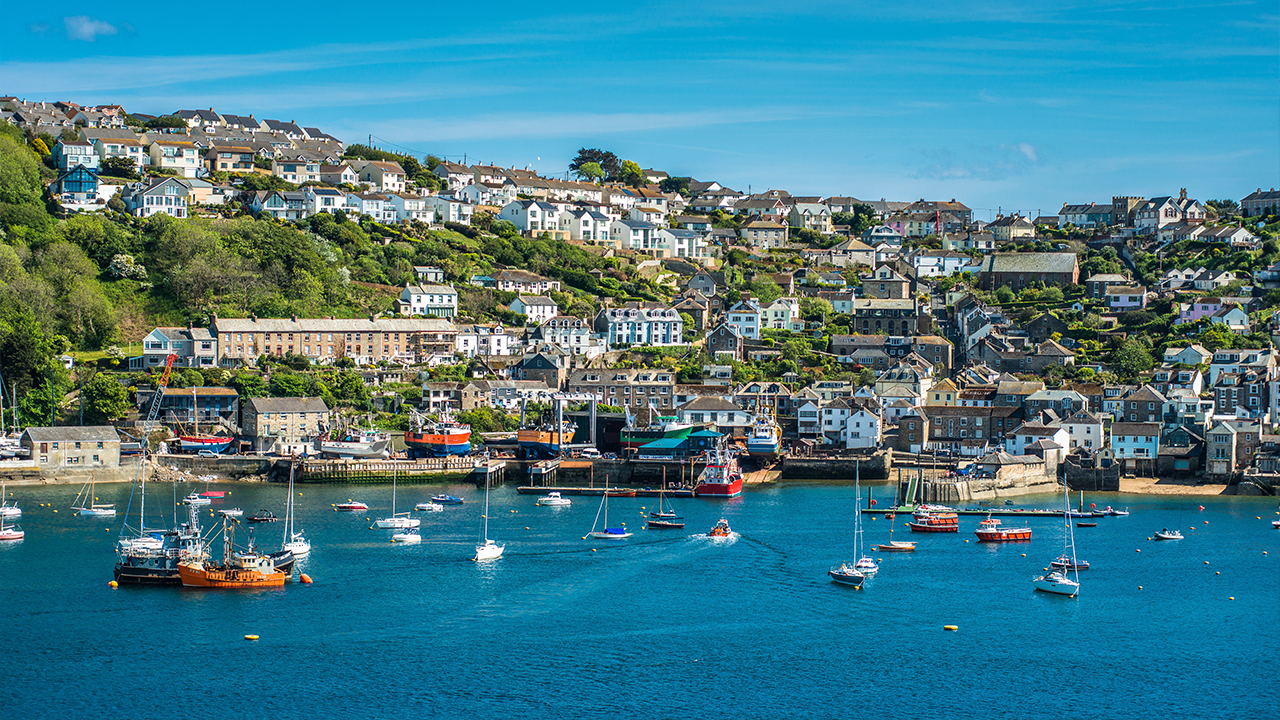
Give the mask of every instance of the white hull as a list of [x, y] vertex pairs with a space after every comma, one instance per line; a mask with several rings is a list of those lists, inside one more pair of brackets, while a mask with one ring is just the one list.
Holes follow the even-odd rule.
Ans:
[[197, 506], [210, 505], [212, 501], [208, 498], [191, 495], [183, 499], [185, 503], [192, 506]]
[[392, 536], [392, 541], [397, 543], [412, 544], [421, 543], [421, 535], [416, 531], [411, 532], [403, 532], [397, 533]]
[[21, 509], [15, 506], [7, 506], [0, 508], [0, 518], [11, 518], [20, 516], [22, 513]]
[[486, 541], [485, 544], [477, 546], [475, 560], [480, 561], [496, 559], [502, 556], [506, 546], [498, 545], [493, 541]]
[[20, 530], [12, 530], [6, 529], [0, 532], [0, 541], [14, 541], [21, 540], [25, 537], [25, 532]]
[[375, 524], [378, 529], [407, 529], [418, 528], [420, 525], [420, 520], [416, 518], [400, 517], [379, 519]]
[[1180, 540], [1184, 537], [1179, 533], [1166, 533], [1158, 532], [1154, 534], [1155, 539], [1160, 540]]
[[856, 563], [855, 568], [857, 571], [868, 577], [874, 575], [878, 572], [878, 566], [871, 558], [864, 558]]
[[444, 506], [440, 504], [431, 502], [427, 502], [423, 503], [419, 503], [415, 506], [415, 510], [429, 512], [441, 512], [444, 510]]
[[1069, 580], [1064, 579], [1058, 580], [1051, 579], [1046, 576], [1037, 578], [1033, 582], [1034, 586], [1039, 591], [1073, 597], [1077, 596], [1079, 591], [1079, 584]]
[[541, 497], [535, 502], [538, 506], [549, 506], [553, 507], [560, 506], [570, 506], [572, 503], [570, 499], [557, 495]]
[[389, 457], [389, 440], [381, 440], [374, 442], [355, 442], [321, 441], [319, 446], [322, 453], [340, 457], [357, 458], [380, 458]]
[[633, 534], [628, 532], [619, 534], [600, 532], [592, 532], [589, 536], [595, 539], [622, 539], [631, 537]]
[[77, 515], [89, 517], [114, 517], [117, 511], [113, 508], [72, 508], [78, 510]]
[[231, 509], [223, 510], [218, 511], [220, 515], [227, 517], [243, 517], [243, 510], [238, 508]]

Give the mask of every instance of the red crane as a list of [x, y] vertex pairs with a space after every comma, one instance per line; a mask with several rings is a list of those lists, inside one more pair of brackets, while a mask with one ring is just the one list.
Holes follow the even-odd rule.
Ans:
[[144, 432], [150, 432], [152, 426], [158, 415], [163, 396], [167, 388], [174, 362], [177, 358], [176, 354], [170, 353], [167, 358], [165, 369], [156, 387], [156, 391], [151, 404], [146, 422], [143, 427]]

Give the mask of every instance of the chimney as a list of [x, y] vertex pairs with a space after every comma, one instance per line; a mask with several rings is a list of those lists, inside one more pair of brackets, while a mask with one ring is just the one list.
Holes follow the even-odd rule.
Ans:
[[1180, 190], [1180, 194], [1179, 198], [1183, 200], [1187, 199], [1186, 198], [1187, 192], [1185, 188], [1181, 188]]
[[291, 319], [293, 322], [297, 322], [297, 318], [298, 319], [296, 314], [292, 314], [294, 315], [291, 315]]
[[188, 331], [193, 330], [193, 323], [192, 321], [188, 321], [187, 326]]
[[250, 318], [251, 321], [256, 323], [257, 317], [256, 319], [256, 314], [252, 314], [251, 313]]

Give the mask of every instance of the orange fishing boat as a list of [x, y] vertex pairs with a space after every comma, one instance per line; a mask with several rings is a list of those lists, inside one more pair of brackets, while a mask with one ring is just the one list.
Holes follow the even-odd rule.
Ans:
[[988, 518], [982, 521], [975, 533], [980, 541], [989, 542], [1001, 542], [1031, 540], [1032, 531], [1029, 527], [1015, 528], [1001, 527], [1001, 521], [988, 516]]
[[248, 551], [238, 552], [233, 550], [233, 528], [224, 517], [224, 544], [223, 561], [217, 564], [202, 555], [177, 564], [183, 587], [238, 588], [278, 587], [283, 585], [289, 574], [277, 570], [273, 557], [254, 551], [251, 541]]

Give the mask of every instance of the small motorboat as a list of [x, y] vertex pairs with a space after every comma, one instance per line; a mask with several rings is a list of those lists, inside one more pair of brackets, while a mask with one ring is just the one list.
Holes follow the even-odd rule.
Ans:
[[334, 505], [335, 509], [341, 511], [365, 511], [370, 507], [365, 503], [357, 501], [348, 500], [347, 502]]
[[568, 506], [572, 504], [570, 499], [562, 496], [559, 492], [552, 491], [548, 495], [537, 498], [536, 505], [557, 507], [558, 506]]
[[839, 584], [856, 587], [860, 587], [865, 581], [867, 576], [853, 566], [843, 562], [839, 567], [831, 568], [828, 574], [832, 581]]
[[881, 544], [876, 547], [882, 552], [915, 552], [917, 543], [905, 541], [892, 541], [886, 544]]
[[1097, 527], [1097, 522], [1082, 522], [1078, 521], [1076, 524], [1076, 527]]
[[1011, 500], [1005, 500], [1004, 503], [1007, 506], [1011, 506], [1015, 503]]
[[1093, 512], [1091, 511], [1068, 510], [1066, 513], [1068, 517], [1073, 518], [1090, 518], [1094, 516]]
[[0, 525], [0, 541], [18, 541], [24, 539], [25, 532], [16, 525]]
[[878, 564], [871, 557], [863, 557], [856, 562], [854, 568], [867, 577], [874, 575], [878, 572]]
[[1064, 571], [1054, 570], [1042, 576], [1037, 577], [1032, 581], [1036, 590], [1053, 594], [1063, 595], [1075, 598], [1079, 591], [1079, 583], [1068, 578]]
[[1167, 528], [1156, 532], [1154, 536], [1156, 540], [1179, 540], [1183, 539], [1183, 536], [1179, 530], [1168, 530]]
[[1073, 561], [1071, 557], [1064, 555], [1055, 559], [1050, 563], [1051, 567], [1063, 570], [1088, 570], [1090, 565], [1088, 561], [1077, 560]]
[[630, 537], [633, 535], [624, 528], [606, 528], [602, 531], [592, 531], [588, 536], [594, 539], [622, 539]]
[[1273, 528], [1280, 529], [1280, 520], [1275, 520], [1273, 521], [1272, 522]]
[[249, 517], [247, 520], [252, 523], [259, 523], [276, 522], [279, 518], [271, 512], [267, 510], [262, 510]]
[[197, 493], [193, 492], [184, 498], [184, 503], [188, 505], [195, 506], [207, 505], [211, 504], [212, 500], [208, 498], [204, 497]]
[[465, 502], [462, 498], [444, 494], [439, 494], [431, 497], [431, 500], [442, 505], [459, 505]]
[[1127, 516], [1130, 514], [1128, 510], [1123, 510], [1123, 511], [1114, 509], [1109, 506], [1104, 511], [1107, 515], [1114, 516]]
[[243, 510], [239, 508], [232, 508], [230, 509], [223, 509], [216, 512], [225, 517], [243, 517]]
[[222, 498], [226, 495], [226, 491], [205, 491], [199, 495], [203, 497], [214, 498]]
[[1004, 542], [1030, 540], [1032, 535], [1030, 527], [1013, 528], [1001, 527], [1001, 520], [989, 517], [981, 522], [975, 533], [981, 542]]
[[311, 552], [311, 545], [302, 532], [293, 532], [289, 541], [283, 543], [282, 549], [291, 553], [293, 557], [298, 558], [306, 557]]
[[418, 528], [409, 528], [396, 533], [392, 535], [392, 542], [399, 543], [413, 544], [421, 542], [421, 536]]
[[724, 537], [728, 537], [733, 533], [726, 519], [722, 518], [708, 533], [708, 536], [716, 538]]
[[442, 504], [431, 502], [423, 502], [415, 505], [415, 510], [423, 512], [442, 512], [444, 508]]
[[647, 527], [650, 529], [681, 529], [685, 527], [685, 522], [675, 519], [662, 519], [652, 518], [647, 521]]

